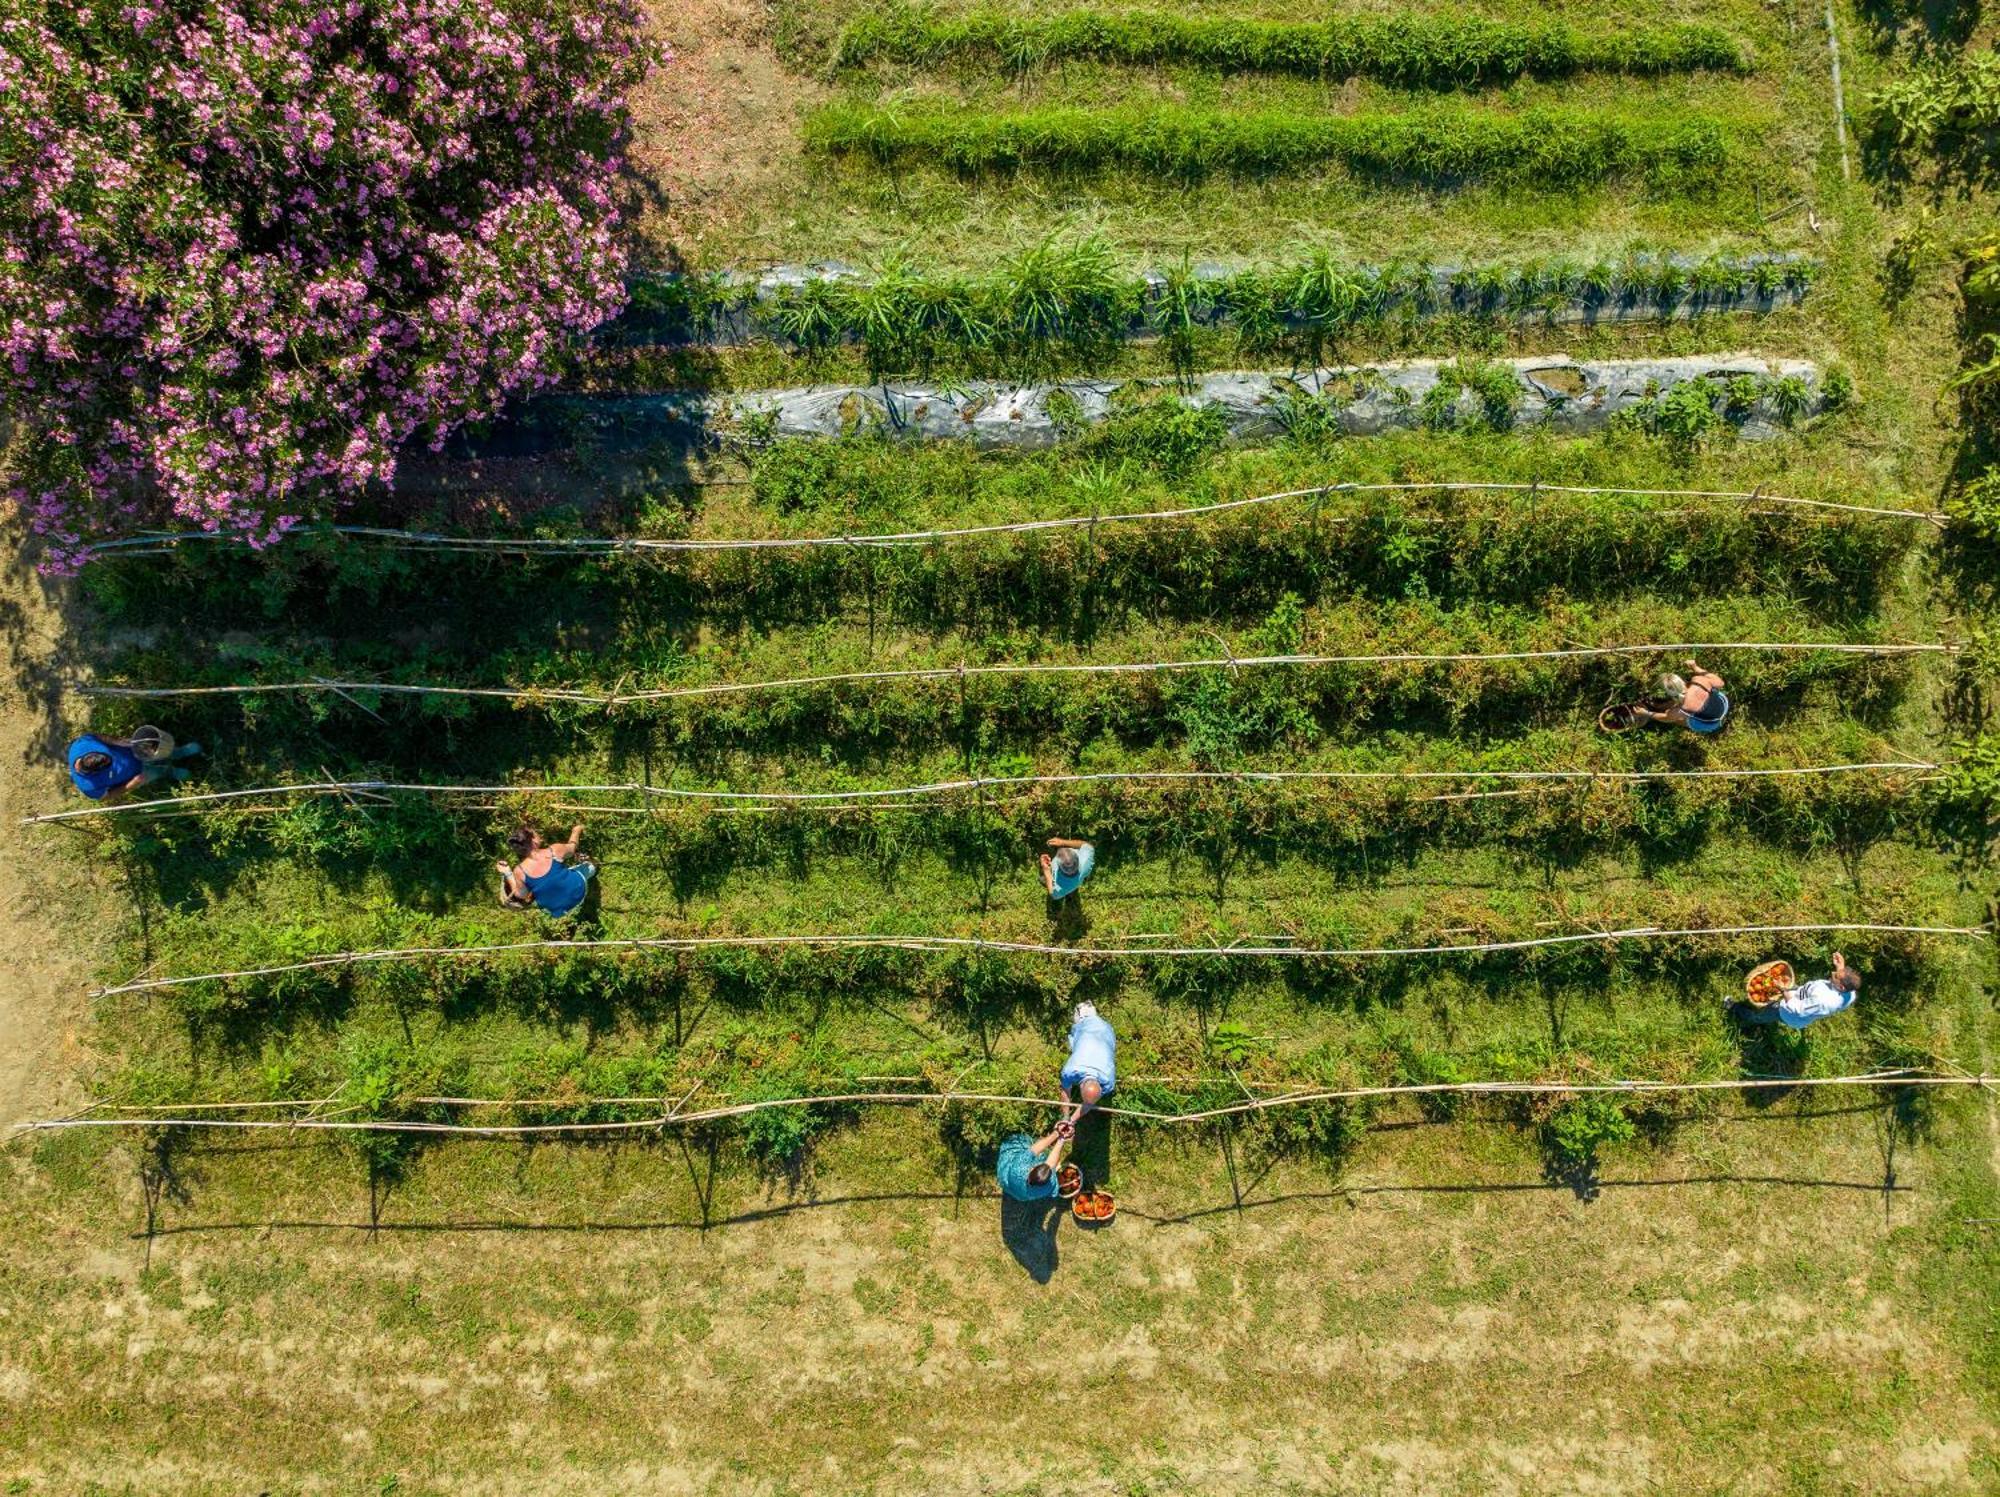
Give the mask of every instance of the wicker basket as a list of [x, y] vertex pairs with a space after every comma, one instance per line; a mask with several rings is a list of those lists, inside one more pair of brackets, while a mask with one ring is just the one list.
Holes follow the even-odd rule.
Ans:
[[1071, 1201], [1072, 1214], [1079, 1223], [1091, 1226], [1099, 1226], [1108, 1223], [1114, 1218], [1116, 1211], [1115, 1200], [1109, 1192], [1098, 1190], [1089, 1190], [1081, 1193]]
[[1752, 969], [1745, 979], [1746, 998], [1753, 1006], [1766, 1007], [1779, 1001], [1784, 992], [1795, 985], [1795, 972], [1788, 962], [1772, 959]]

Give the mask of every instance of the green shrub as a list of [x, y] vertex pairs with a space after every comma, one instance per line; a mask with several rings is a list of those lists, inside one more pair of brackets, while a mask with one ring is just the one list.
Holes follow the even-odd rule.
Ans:
[[1636, 1126], [1620, 1099], [1610, 1094], [1596, 1093], [1577, 1096], [1563, 1101], [1539, 1127], [1544, 1147], [1555, 1159], [1570, 1167], [1592, 1164], [1602, 1146], [1628, 1142], [1636, 1136]]
[[1945, 509], [1956, 526], [1985, 541], [2000, 542], [2000, 469], [1990, 467], [1946, 498]]
[[1868, 100], [1872, 115], [1871, 132], [1906, 150], [1924, 150], [1943, 140], [1971, 135], [2000, 125], [2000, 53], [1988, 51], [1923, 66], [1876, 89]]
[[1118, 419], [1094, 428], [1086, 438], [1089, 453], [1124, 459], [1151, 471], [1170, 482], [1185, 481], [1228, 443], [1229, 434], [1228, 413], [1218, 406], [1194, 406], [1178, 400], [1164, 400], [1141, 406]]

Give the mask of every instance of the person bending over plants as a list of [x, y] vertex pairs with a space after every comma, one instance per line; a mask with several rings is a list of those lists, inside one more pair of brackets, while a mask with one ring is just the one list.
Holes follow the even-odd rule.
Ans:
[[1063, 1115], [1063, 1123], [1071, 1127], [1115, 1089], [1116, 1036], [1112, 1026], [1099, 1016], [1093, 1004], [1085, 1002], [1077, 1005], [1069, 1038], [1069, 1053], [1060, 1075], [1060, 1086], [1069, 1108]]
[[72, 741], [65, 753], [71, 780], [82, 795], [96, 801], [117, 800], [130, 791], [166, 778], [179, 782], [188, 779], [190, 772], [174, 764], [202, 752], [200, 743], [177, 745], [154, 729], [150, 738], [120, 738], [86, 734]]
[[1094, 870], [1094, 847], [1088, 841], [1051, 837], [1046, 844], [1051, 851], [1041, 855], [1039, 861], [1043, 881], [1051, 900], [1060, 901], [1074, 893]]
[[1784, 991], [1776, 1002], [1759, 1006], [1739, 999], [1728, 1006], [1729, 1015], [1739, 1022], [1752, 1025], [1782, 1024], [1793, 1029], [1804, 1029], [1851, 1006], [1857, 998], [1861, 977], [1839, 951], [1832, 956], [1832, 970], [1827, 978], [1815, 979]]
[[507, 863], [495, 864], [502, 876], [501, 903], [509, 909], [536, 909], [553, 918], [566, 916], [581, 906], [596, 868], [588, 862], [573, 862], [583, 826], [573, 825], [564, 841], [547, 845], [538, 832], [524, 826], [509, 834], [507, 844], [518, 861], [511, 869]]
[[1037, 1139], [1024, 1132], [1011, 1135], [1000, 1143], [996, 1172], [999, 1185], [1004, 1195], [1015, 1201], [1028, 1202], [1053, 1198], [1060, 1192], [1057, 1174], [1063, 1153], [1074, 1138], [1074, 1124], [1066, 1120], [1058, 1122], [1054, 1129]]
[[1632, 708], [1635, 722], [1679, 724], [1700, 735], [1713, 735], [1721, 730], [1732, 707], [1724, 691], [1725, 683], [1718, 673], [1702, 669], [1694, 659], [1683, 662], [1687, 677], [1669, 672], [1659, 680], [1659, 695], [1672, 704], [1663, 710], [1636, 703]]

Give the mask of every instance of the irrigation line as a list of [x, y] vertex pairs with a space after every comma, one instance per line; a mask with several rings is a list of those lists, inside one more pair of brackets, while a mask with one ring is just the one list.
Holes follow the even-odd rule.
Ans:
[[[265, 1120], [175, 1117], [90, 1117], [27, 1122], [16, 1126], [21, 1133], [83, 1127], [410, 1133], [505, 1137], [657, 1131], [671, 1124], [685, 1125], [715, 1122], [773, 1109], [835, 1105], [904, 1105], [982, 1103], [1057, 1109], [1070, 1105], [1056, 1098], [948, 1091], [848, 1093], [757, 1100], [634, 1120], [541, 1124], [487, 1125], [388, 1120], [341, 1121], [319, 1118]], [[1991, 1077], [1885, 1071], [1859, 1075], [1824, 1078], [1733, 1078], [1700, 1082], [1618, 1081], [1595, 1083], [1529, 1082], [1434, 1083], [1295, 1092], [1184, 1113], [1168, 1113], [1103, 1103], [1095, 1111], [1139, 1121], [1189, 1125], [1281, 1107], [1374, 1098], [1434, 1094], [1485, 1095], [1667, 1094], [1795, 1088], [1868, 1087], [1943, 1087], [1987, 1084]], [[648, 1106], [668, 1099], [646, 1099]]]
[[[577, 552], [607, 554], [906, 546], [995, 535], [1020, 534], [1116, 524], [1173, 522], [1303, 498], [1322, 500], [1330, 495], [1417, 492], [1483, 492], [1736, 500], [1941, 524], [1949, 517], [1939, 512], [1854, 504], [1752, 491], [1701, 491], [1553, 485], [1537, 482], [1460, 482], [1336, 483], [1173, 509], [1056, 518], [945, 529], [833, 536], [728, 538], [571, 537], [565, 538], [460, 536], [382, 527], [337, 524], [330, 531], [344, 537], [392, 542], [400, 547], [522, 554]], [[86, 549], [85, 561], [111, 556], [163, 555], [188, 542], [240, 542], [240, 535], [207, 531], [149, 532], [98, 543]], [[1331, 516], [1329, 520], [1347, 523], [1365, 516]]]
[[1210, 957], [1313, 959], [1392, 958], [1509, 952], [1590, 943], [1756, 934], [1879, 933], [1986, 938], [1993, 932], [1991, 926], [1947, 927], [1857, 922], [1828, 922], [1679, 928], [1638, 927], [1489, 942], [1410, 947], [1307, 948], [1278, 944], [1194, 947], [1074, 946], [974, 937], [845, 933], [674, 937], [570, 938], [450, 947], [389, 948], [338, 953], [260, 968], [142, 979], [92, 990], [92, 998], [174, 989], [198, 983], [250, 979], [392, 961], [417, 961], [545, 951], [638, 951], [687, 952], [716, 949], [897, 949], [924, 952], [972, 950], [1084, 960], [1099, 959]]
[[563, 702], [606, 707], [836, 685], [898, 681], [958, 681], [968, 677], [1153, 674], [1196, 670], [1357, 665], [1456, 664], [1602, 658], [1701, 652], [1828, 654], [1873, 657], [1959, 653], [1959, 645], [1945, 643], [1743, 642], [1686, 642], [1577, 647], [1534, 651], [1241, 656], [1164, 661], [964, 664], [899, 670], [868, 671], [607, 693], [570, 688], [467, 687], [314, 679], [304, 681], [183, 687], [76, 686], [83, 696], [148, 699], [313, 692], [371, 691], [388, 694]]
[[1620, 771], [1580, 769], [1540, 770], [1500, 770], [1127, 771], [969, 778], [886, 788], [819, 791], [749, 791], [689, 789], [636, 783], [594, 784], [469, 785], [366, 780], [302, 782], [101, 805], [22, 817], [22, 825], [64, 822], [103, 816], [230, 809], [228, 803], [263, 796], [409, 793], [442, 795], [630, 794], [648, 798], [730, 804], [746, 802], [861, 809], [869, 804], [971, 791], [1024, 789], [1063, 785], [1117, 783], [1178, 784], [1188, 783], [1265, 784], [1361, 782], [1598, 782], [1621, 783], [1707, 779], [1775, 779], [1857, 773], [1936, 772], [1943, 765], [1926, 761], [1880, 761], [1772, 768]]
[[1851, 181], [1851, 169], [1848, 145], [1840, 52], [1832, 0], [1826, 0], [1824, 17], [1830, 54], [1835, 123], [1843, 181]]

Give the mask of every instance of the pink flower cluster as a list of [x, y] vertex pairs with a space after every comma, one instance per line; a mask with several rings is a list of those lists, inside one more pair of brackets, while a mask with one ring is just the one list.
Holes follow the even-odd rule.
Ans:
[[393, 474], [397, 449], [414, 435], [441, 446], [447, 431], [553, 379], [564, 346], [623, 306], [623, 265], [611, 192], [625, 120], [624, 96], [651, 60], [633, 0], [33, 0], [0, 18], [0, 398], [18, 426], [8, 494], [49, 542], [50, 566], [74, 567], [92, 536], [166, 513], [266, 543], [295, 522]]

